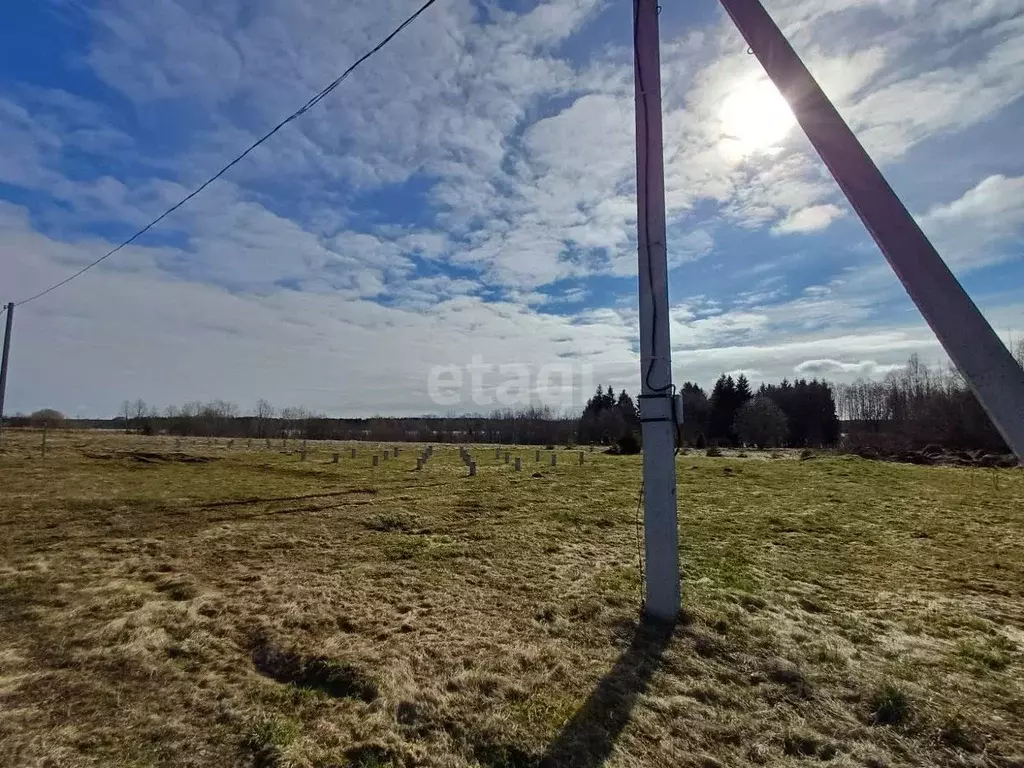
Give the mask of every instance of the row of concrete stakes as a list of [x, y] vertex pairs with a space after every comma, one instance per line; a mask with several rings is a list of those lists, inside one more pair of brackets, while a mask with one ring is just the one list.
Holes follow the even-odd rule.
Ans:
[[433, 455], [434, 449], [432, 445], [427, 445], [421, 456], [417, 458], [416, 470], [421, 470]]
[[463, 462], [467, 467], [470, 478], [471, 477], [476, 475], [477, 466], [475, 461], [472, 458], [468, 450], [463, 446], [459, 446], [460, 456]]
[[[476, 463], [472, 459], [467, 449], [463, 446], [459, 446], [460, 456], [469, 471], [469, 476], [476, 476]], [[420, 471], [427, 462], [433, 455], [434, 449], [433, 445], [428, 445], [417, 459], [416, 469]], [[399, 457], [400, 451], [399, 446], [391, 449], [384, 449], [382, 453], [383, 460]], [[299, 454], [300, 461], [307, 461], [307, 442], [303, 439]], [[372, 467], [378, 467], [382, 456], [375, 453], [371, 456]], [[514, 470], [518, 472], [522, 470], [522, 461], [521, 457], [515, 457]], [[512, 464], [512, 456], [507, 450], [504, 454], [504, 464]], [[553, 452], [550, 455], [550, 466], [557, 466], [557, 454]], [[581, 467], [585, 462], [585, 451], [579, 451], [578, 460]], [[340, 453], [336, 452], [332, 454], [332, 464], [338, 464], [340, 460]], [[495, 459], [502, 459], [502, 449], [499, 445], [495, 450]], [[535, 449], [535, 462], [540, 462], [542, 453], [541, 449]], [[45, 457], [46, 445], [46, 434], [44, 429], [42, 453]], [[355, 459], [357, 455], [357, 448], [349, 448], [351, 458]], [[176, 438], [176, 449], [182, 448], [182, 438]], [[234, 439], [228, 441], [226, 445], [228, 449], [233, 447]], [[271, 448], [271, 440], [266, 438], [266, 448]], [[287, 438], [282, 438], [282, 448], [286, 445]], [[246, 440], [249, 448], [252, 444], [252, 438]], [[212, 443], [212, 438], [207, 438], [207, 444]], [[592, 453], [594, 448], [590, 448]]]
[[[468, 467], [470, 477], [476, 475], [476, 464], [473, 460], [469, 452], [463, 445], [459, 447], [460, 456], [463, 462]], [[519, 456], [514, 458], [514, 471], [518, 472], [522, 470], [522, 460]], [[550, 456], [550, 466], [554, 467], [557, 466], [557, 454], [552, 452]], [[512, 463], [512, 458], [510, 452], [504, 452], [504, 463], [508, 464]], [[581, 450], [578, 455], [579, 464], [582, 466], [585, 462], [585, 453]], [[495, 459], [501, 459], [503, 450], [499, 447], [495, 449]], [[535, 452], [535, 462], [540, 462], [542, 451], [538, 449]]]
[[[386, 461], [392, 458], [399, 458], [401, 449], [398, 446], [391, 449], [384, 449], [381, 454], [375, 453], [371, 455], [371, 466], [377, 467], [382, 459]], [[421, 457], [417, 459], [417, 469], [421, 469], [426, 460], [433, 455], [433, 446], [428, 446]], [[305, 461], [307, 454], [305, 441], [300, 451], [300, 461]], [[332, 454], [332, 464], [338, 464], [340, 460], [340, 453], [336, 452]], [[350, 458], [355, 459], [357, 455], [357, 448], [350, 448]]]

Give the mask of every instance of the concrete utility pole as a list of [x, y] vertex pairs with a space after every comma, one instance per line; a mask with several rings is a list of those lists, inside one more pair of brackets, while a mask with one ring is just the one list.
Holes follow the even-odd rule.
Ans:
[[643, 444], [644, 519], [645, 539], [646, 613], [653, 618], [672, 622], [678, 617], [680, 606], [675, 460], [675, 425], [670, 350], [660, 64], [657, 0], [634, 0], [634, 54], [636, 110], [639, 300], [641, 390], [640, 403]]
[[1022, 463], [1024, 454], [1024, 371], [969, 297], [779, 29], [758, 0], [720, 0], [772, 81], [789, 103], [795, 117], [951, 359], [960, 370], [995, 426]]
[[0, 359], [0, 440], [2, 440], [4, 408], [10, 347], [12, 332], [13, 315], [15, 304], [10, 302], [7, 306], [5, 330], [2, 352], [2, 359]]

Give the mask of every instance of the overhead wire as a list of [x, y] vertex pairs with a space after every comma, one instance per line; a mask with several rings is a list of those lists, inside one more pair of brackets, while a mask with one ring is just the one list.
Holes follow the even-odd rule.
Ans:
[[65, 285], [117, 253], [135, 241], [167, 217], [190, 201], [284, 127], [313, 108], [329, 95], [358, 67], [382, 49], [438, 0], [427, 0], [419, 8], [383, 39], [373, 48], [364, 54], [328, 85], [307, 101], [307, 103], [284, 119], [263, 135], [217, 172], [191, 192], [147, 224], [130, 237], [68, 277], [27, 298], [15, 303], [17, 307], [36, 300]]

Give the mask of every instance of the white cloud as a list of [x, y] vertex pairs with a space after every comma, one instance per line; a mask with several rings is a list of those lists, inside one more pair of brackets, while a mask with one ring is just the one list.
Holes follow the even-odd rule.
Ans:
[[932, 238], [944, 259], [952, 268], [962, 271], [1020, 257], [1020, 249], [1008, 251], [993, 247], [1018, 236], [1024, 224], [1024, 176], [1012, 177], [994, 175], [986, 178], [969, 190], [960, 198], [951, 203], [934, 207], [920, 218], [921, 227]]
[[914, 72], [863, 94], [848, 110], [851, 123], [872, 156], [883, 162], [896, 159], [927, 138], [962, 129], [981, 122], [1017, 99], [1024, 90], [1024, 43], [1019, 34], [993, 44], [980, 57]]
[[832, 221], [842, 215], [842, 209], [832, 204], [824, 204], [801, 209], [793, 212], [773, 227], [772, 231], [777, 234], [805, 233], [819, 231], [828, 227]]
[[[592, 364], [595, 379], [635, 389], [638, 381], [636, 352], [637, 316], [632, 308], [583, 309], [569, 318], [546, 314], [532, 307], [529, 294], [490, 304], [471, 294], [475, 283], [441, 278], [410, 280], [403, 289], [435, 298], [391, 307], [354, 297], [338, 301], [338, 294], [278, 291], [265, 295], [232, 293], [216, 286], [169, 277], [155, 265], [172, 254], [167, 249], [135, 248], [128, 254], [135, 270], [97, 269], [66, 288], [59, 303], [34, 302], [18, 310], [9, 392], [12, 411], [74, 403], [90, 414], [113, 414], [123, 399], [139, 397], [160, 404], [221, 397], [249, 406], [262, 395], [279, 405], [298, 403], [336, 415], [441, 412], [427, 397], [428, 374], [434, 365], [467, 365], [476, 354], [493, 364], [523, 362], [534, 371], [555, 360]], [[942, 359], [937, 343], [921, 321], [864, 329], [855, 314], [843, 315], [838, 307], [800, 299], [755, 310], [722, 310], [715, 301], [695, 297], [690, 305], [674, 307], [672, 326], [676, 378], [710, 384], [721, 371], [744, 369], [770, 381], [797, 373], [841, 380], [880, 375], [915, 351], [928, 360]], [[66, 272], [68, 260], [104, 243], [58, 243], [34, 232], [22, 209], [0, 205], [0, 264], [20, 284], [41, 284]], [[1024, 331], [1022, 306], [1011, 304], [989, 315], [997, 327]], [[500, 385], [500, 377], [490, 376], [487, 387]], [[479, 410], [467, 400], [465, 410]]]
[[897, 363], [882, 365], [874, 360], [862, 360], [855, 362], [845, 362], [827, 358], [804, 361], [794, 367], [795, 373], [805, 376], [811, 376], [828, 378], [840, 374], [853, 374], [859, 377], [872, 378], [877, 378], [902, 367], [902, 363]]
[[[19, 314], [19, 341], [52, 353], [20, 362], [15, 407], [66, 403], [73, 369], [76, 400], [108, 411], [126, 396], [166, 402], [213, 396], [294, 400], [337, 413], [427, 410], [422, 391], [430, 365], [467, 359], [476, 350], [499, 361], [593, 360], [609, 380], [635, 381], [636, 297], [596, 295], [584, 280], [595, 275], [629, 276], [636, 271], [632, 71], [628, 52], [616, 47], [574, 63], [563, 48], [605, 4], [597, 0], [545, 0], [520, 13], [464, 0], [445, 0], [311, 113], [296, 121], [160, 228], [163, 246], [130, 248], [66, 289], [60, 303], [31, 305]], [[17, 296], [33, 292], [109, 248], [97, 225], [144, 223], [336, 75], [411, 9], [411, 3], [262, 0], [257, 7], [167, 0], [142, 6], [129, 0], [103, 0], [92, 7], [91, 70], [126, 99], [144, 135], [173, 136], [176, 151], [157, 157], [112, 126], [109, 109], [71, 94], [17, 89], [0, 94], [0, 180], [21, 189], [50, 195], [61, 204], [24, 210], [0, 202], [0, 278]], [[821, 231], [843, 213], [835, 184], [795, 127], [760, 152], [729, 153], [720, 108], [739, 83], [765, 79], [727, 21], [664, 40], [666, 188], [670, 262], [772, 273], [794, 287], [794, 300], [770, 283], [746, 294], [690, 300], [672, 310], [675, 352], [686, 377], [708, 382], [722, 370], [747, 369], [771, 377], [832, 367], [834, 376], [878, 375], [910, 352], [936, 348], [921, 324], [881, 315], [902, 293], [885, 265], [865, 270], [861, 254], [838, 243], [827, 266], [858, 271], [810, 288], [785, 264], [800, 238], [777, 238], [763, 268], [742, 263], [732, 241], [762, 230], [779, 234]], [[916, 0], [775, 0], [771, 5], [819, 80], [882, 162], [908, 161], [912, 150], [994, 119], [1024, 91], [1021, 0], [956, 4]], [[954, 202], [935, 206], [978, 180], [962, 169], [915, 204], [924, 227], [957, 269], [971, 269], [1011, 257], [1004, 246], [1024, 228], [1021, 183], [1015, 168], [987, 177]], [[364, 211], [359, 201], [411, 179], [421, 192], [414, 225], [393, 210]], [[95, 172], [67, 171], [82, 152], [94, 159]], [[543, 289], [560, 279], [581, 282], [558, 297]], [[565, 318], [543, 312], [553, 308], [580, 312]]]

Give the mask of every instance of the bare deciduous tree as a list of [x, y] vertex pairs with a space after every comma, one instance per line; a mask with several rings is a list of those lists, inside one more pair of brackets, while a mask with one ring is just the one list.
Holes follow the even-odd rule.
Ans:
[[881, 381], [860, 380], [840, 388], [839, 406], [842, 416], [847, 422], [848, 441], [851, 446], [874, 447], [886, 449], [921, 447], [931, 444], [958, 449], [1006, 450], [1003, 441], [959, 372], [953, 366], [929, 368], [914, 354], [904, 368], [890, 373]]
[[140, 398], [135, 400], [132, 406], [132, 414], [138, 425], [145, 417], [148, 413], [148, 408], [146, 402]]
[[269, 437], [269, 421], [274, 418], [275, 410], [271, 404], [266, 400], [262, 398], [257, 401], [255, 412], [256, 419], [257, 437], [262, 438]]

